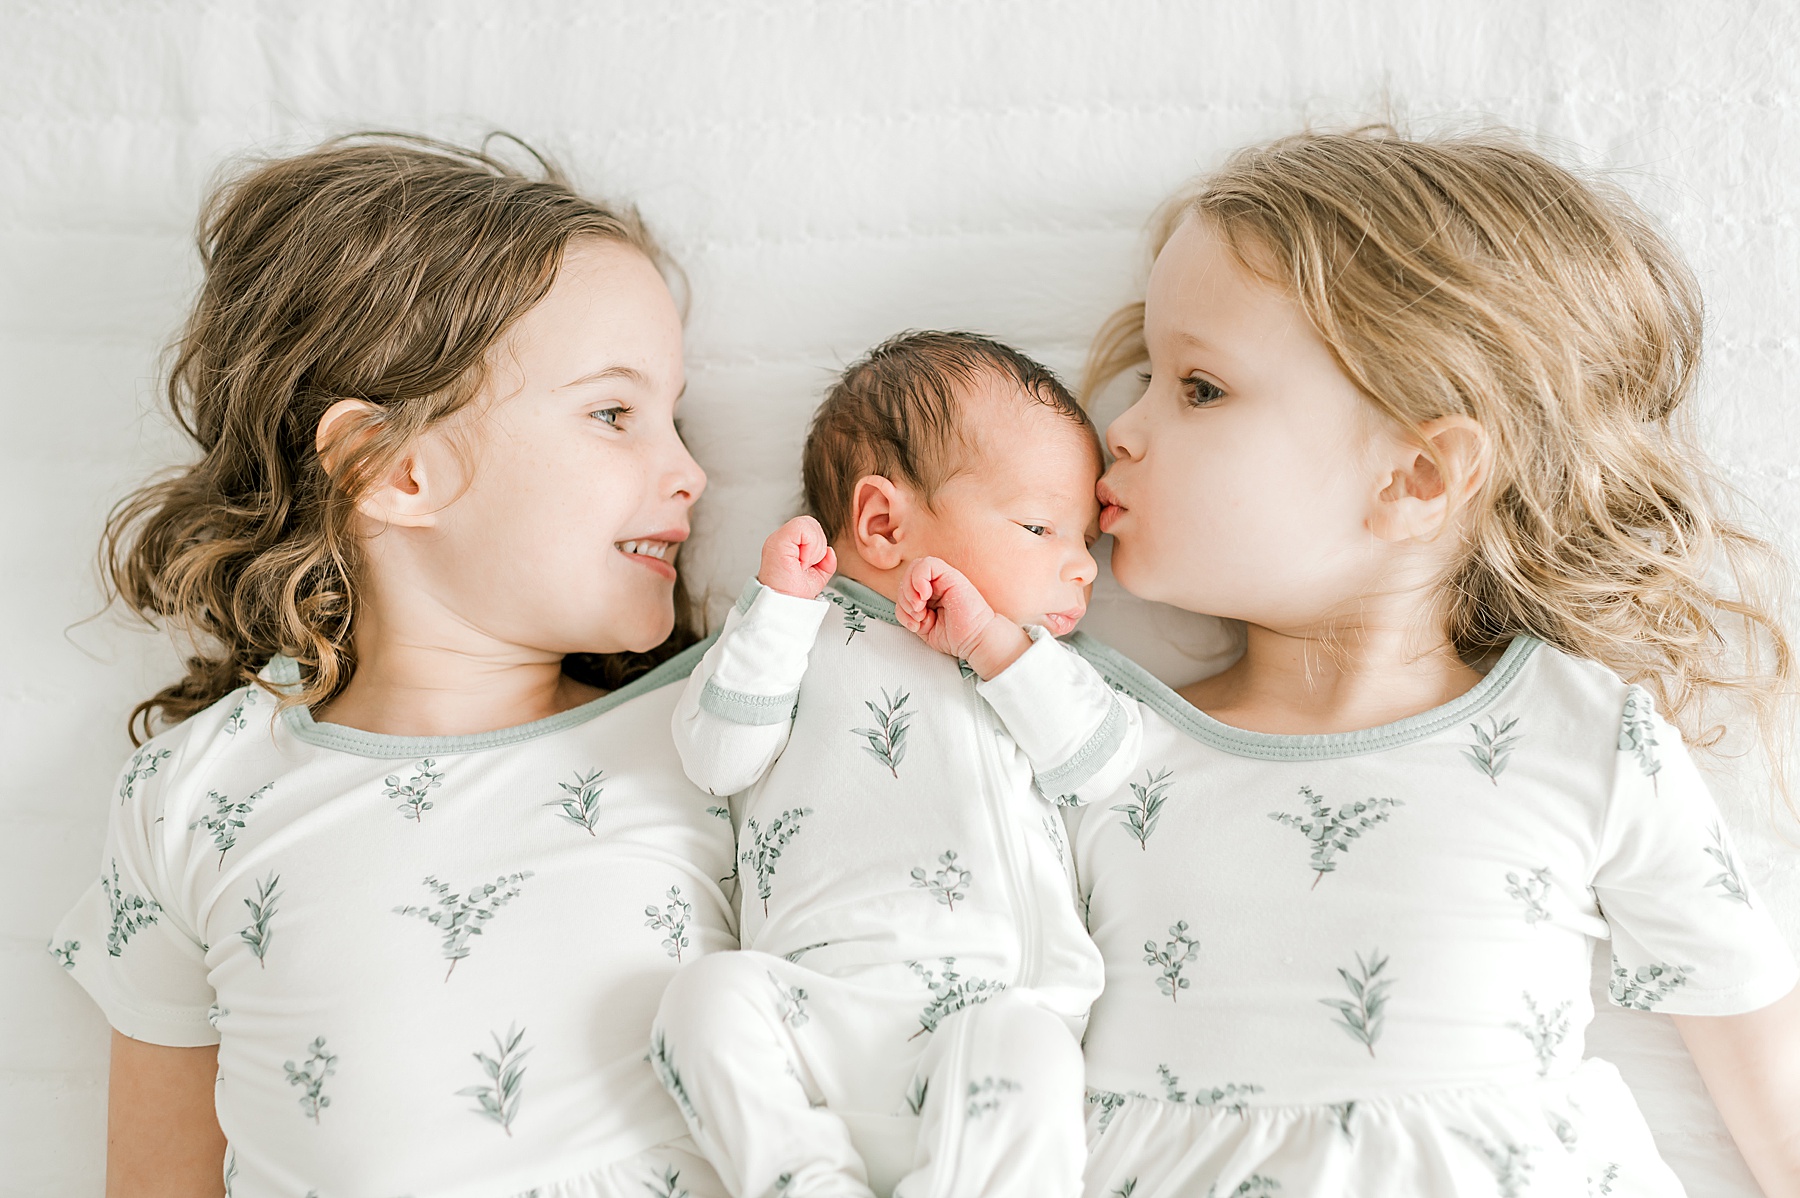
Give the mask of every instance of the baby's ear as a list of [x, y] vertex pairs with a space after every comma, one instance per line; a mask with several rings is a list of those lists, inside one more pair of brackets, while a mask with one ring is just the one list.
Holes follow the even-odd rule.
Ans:
[[1430, 542], [1445, 531], [1462, 505], [1474, 497], [1485, 483], [1491, 467], [1491, 444], [1485, 429], [1476, 421], [1463, 415], [1449, 415], [1425, 422], [1411, 434], [1394, 438], [1390, 451], [1377, 458], [1381, 470], [1367, 525], [1376, 538], [1395, 543], [1411, 540]]
[[323, 468], [338, 486], [357, 491], [356, 507], [359, 515], [372, 524], [371, 534], [389, 526], [424, 527], [434, 524], [438, 513], [460, 493], [466, 482], [457, 454], [430, 430], [416, 437], [378, 473], [370, 475], [363, 457], [381, 435], [382, 409], [364, 400], [344, 399], [333, 403], [320, 418], [314, 442]]
[[853, 489], [851, 538], [859, 555], [872, 567], [885, 571], [898, 568], [905, 559], [901, 543], [912, 514], [911, 495], [883, 475], [867, 475], [858, 480]]

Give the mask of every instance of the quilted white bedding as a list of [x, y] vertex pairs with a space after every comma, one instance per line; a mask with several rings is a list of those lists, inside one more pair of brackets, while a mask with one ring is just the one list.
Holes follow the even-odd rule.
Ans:
[[[0, 543], [0, 878], [0, 1195], [98, 1195], [103, 1168], [106, 1026], [43, 950], [44, 937], [92, 873], [129, 705], [172, 669], [171, 649], [116, 618], [86, 621], [100, 605], [91, 559], [103, 513], [134, 481], [178, 451], [156, 406], [159, 359], [197, 275], [189, 231], [206, 181], [230, 154], [297, 147], [334, 132], [386, 126], [467, 139], [505, 127], [563, 159], [592, 190], [636, 199], [691, 278], [689, 440], [712, 479], [686, 565], [720, 605], [753, 566], [762, 534], [796, 506], [798, 445], [813, 404], [836, 367], [903, 327], [966, 326], [1000, 335], [1072, 374], [1098, 322], [1138, 285], [1144, 216], [1178, 182], [1243, 143], [1302, 127], [1397, 114], [1428, 127], [1495, 119], [1535, 132], [1571, 159], [1606, 168], [1664, 219], [1699, 269], [1712, 310], [1704, 418], [1715, 448], [1768, 527], [1800, 551], [1800, 412], [1789, 392], [1800, 370], [1800, 6], [1720, 0], [1360, 0], [1211, 3], [1066, 0], [543, 0], [268, 4], [199, 0], [0, 2]], [[1667, 1021], [1603, 1009], [1590, 1046], [1619, 1064], [1695, 1198], [1741, 1198], [1757, 1193]], [[1223, 664], [1233, 641], [1217, 624], [1139, 605], [1105, 580], [1090, 627], [1176, 683]], [[1742, 762], [1723, 762], [1716, 781], [1748, 867], [1800, 946], [1800, 848], [1800, 827], [1774, 819]]]

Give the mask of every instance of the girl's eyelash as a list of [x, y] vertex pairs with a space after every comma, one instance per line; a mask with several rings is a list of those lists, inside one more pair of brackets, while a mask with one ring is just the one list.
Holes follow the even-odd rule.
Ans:
[[1196, 375], [1186, 377], [1180, 380], [1188, 394], [1189, 402], [1197, 404], [1207, 404], [1222, 398], [1224, 394], [1222, 388], [1208, 380]]
[[629, 405], [619, 404], [609, 407], [596, 410], [590, 413], [590, 417], [597, 418], [610, 427], [617, 427], [620, 419], [630, 415], [633, 410]]
[[1148, 371], [1138, 371], [1137, 376], [1141, 383], [1147, 386], [1152, 381], [1152, 374]]

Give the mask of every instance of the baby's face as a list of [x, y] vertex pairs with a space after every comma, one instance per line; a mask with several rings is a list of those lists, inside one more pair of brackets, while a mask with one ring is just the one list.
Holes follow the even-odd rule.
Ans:
[[917, 542], [908, 537], [911, 556], [938, 556], [965, 574], [997, 612], [1021, 624], [1041, 624], [1057, 637], [1069, 633], [1084, 614], [1098, 567], [1088, 548], [1098, 536], [1099, 505], [1094, 492], [1101, 464], [1095, 440], [1065, 416], [1016, 392], [967, 396], [963, 424], [971, 442], [972, 461], [937, 490], [929, 509], [922, 511]]

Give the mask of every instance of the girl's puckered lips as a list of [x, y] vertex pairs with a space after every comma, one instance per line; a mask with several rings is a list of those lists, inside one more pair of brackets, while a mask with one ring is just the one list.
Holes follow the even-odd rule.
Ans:
[[1117, 492], [1102, 479], [1096, 485], [1096, 495], [1102, 505], [1102, 509], [1098, 519], [1099, 528], [1102, 533], [1109, 533], [1127, 509], [1121, 502]]

